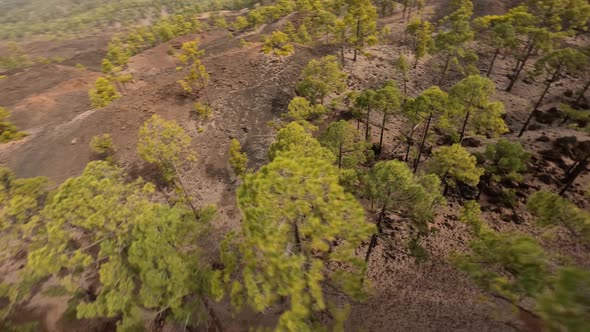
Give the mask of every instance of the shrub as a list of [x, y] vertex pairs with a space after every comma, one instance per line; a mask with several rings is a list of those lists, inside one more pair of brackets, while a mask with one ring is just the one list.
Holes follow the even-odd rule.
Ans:
[[110, 134], [104, 134], [98, 135], [93, 137], [90, 143], [90, 147], [92, 152], [98, 155], [103, 156], [111, 156], [117, 151], [112, 141], [112, 138]]
[[208, 119], [211, 117], [213, 113], [212, 109], [209, 105], [203, 104], [197, 101], [194, 105], [194, 110], [198, 115], [200, 117], [204, 119]]

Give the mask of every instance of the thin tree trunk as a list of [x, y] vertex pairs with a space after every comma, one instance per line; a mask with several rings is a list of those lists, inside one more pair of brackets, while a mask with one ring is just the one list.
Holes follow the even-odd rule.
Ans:
[[442, 71], [441, 76], [439, 80], [438, 85], [441, 86], [447, 73], [451, 58], [451, 53], [449, 52], [446, 59], [445, 64]]
[[518, 135], [518, 137], [521, 137], [526, 130], [532, 118], [534, 113], [538, 108], [542, 102], [548, 91], [551, 85], [557, 78], [561, 69], [561, 65], [559, 65], [549, 81], [548, 82], [542, 94], [535, 105], [532, 112], [529, 115]]
[[340, 49], [341, 57], [341, 61], [343, 68], [345, 65], [344, 49], [345, 47], [344, 40], [341, 45], [341, 51]]
[[196, 222], [199, 222], [199, 215], [198, 210], [194, 205], [190, 196], [187, 190], [182, 181], [181, 176], [173, 160], [171, 163], [173, 169], [176, 176], [176, 182], [179, 184], [184, 196], [192, 211]]
[[370, 102], [367, 109], [366, 125], [365, 136], [365, 140], [368, 141], [369, 139], [369, 135], [370, 119], [371, 107]]
[[565, 184], [558, 194], [562, 197], [571, 185], [577, 178], [586, 168], [587, 167], [589, 162], [590, 162], [590, 154], [588, 154], [585, 158], [579, 161], [575, 167], [571, 170], [570, 174], [566, 176], [565, 183]]
[[402, 20], [405, 19], [406, 16], [407, 2], [408, 1], [404, 2], [403, 7]]
[[580, 106], [579, 105], [579, 104], [587, 91], [590, 87], [590, 80], [588, 80], [588, 81], [584, 87], [580, 92], [575, 102], [574, 103], [574, 107]]
[[404, 159], [405, 162], [407, 162], [409, 158], [410, 150], [411, 152], [411, 147], [413, 144], [413, 137], [415, 130], [416, 127], [414, 125], [411, 130], [407, 138], [407, 146], [406, 153]]
[[301, 240], [299, 232], [297, 223], [295, 221], [293, 224], [294, 242], [295, 240], [296, 247], [298, 250], [298, 252], [301, 252], [302, 248]]
[[465, 118], [463, 123], [461, 132], [459, 142], [462, 142], [462, 140], [464, 137], [465, 132], [466, 128], [470, 115], [470, 111], [467, 111]]
[[343, 149], [343, 145], [342, 140], [339, 145], [339, 149], [338, 162], [338, 168], [340, 169], [342, 165], [342, 159]]
[[382, 230], [381, 228], [381, 224], [384, 217], [386, 205], [384, 204], [379, 214], [378, 220], [377, 223], [377, 232], [372, 235], [371, 239], [365, 258], [365, 262], [368, 263], [370, 258], [370, 256], [374, 248], [377, 244], [377, 239], [378, 235], [380, 235]]
[[515, 69], [514, 73], [507, 88], [506, 87], [506, 91], [510, 92], [512, 89], [526, 63], [532, 54], [534, 49], [534, 41], [531, 41], [530, 47], [529, 45], [528, 47], [524, 59], [517, 61], [517, 65]]
[[441, 180], [441, 182], [444, 186], [443, 192], [443, 196], [446, 196], [448, 193], [449, 186], [447, 180], [448, 174], [449, 172], [447, 171], [444, 175]]
[[486, 75], [488, 78], [491, 75], [496, 59], [500, 52], [500, 48], [496, 48], [491, 62], [487, 72]]
[[[407, 81], [408, 81], [404, 75], [403, 83], [404, 98], [403, 102], [404, 104], [404, 106], [407, 100]], [[406, 74], [404, 73], [405, 76]]]
[[353, 61], [357, 62], [357, 55], [358, 45], [360, 41], [360, 18], [361, 17], [357, 18], [356, 38], [356, 41], [354, 49], [354, 56]]
[[381, 155], [383, 148], [382, 146], [383, 142], [384, 131], [385, 125], [387, 118], [387, 111], [385, 110], [383, 110], [383, 116], [380, 133], [379, 148], [379, 155]]
[[427, 136], [431, 122], [433, 116], [432, 113], [430, 113], [424, 130], [421, 142], [419, 147], [419, 151], [417, 157], [414, 162], [413, 174], [414, 173], [416, 173], [424, 147]]

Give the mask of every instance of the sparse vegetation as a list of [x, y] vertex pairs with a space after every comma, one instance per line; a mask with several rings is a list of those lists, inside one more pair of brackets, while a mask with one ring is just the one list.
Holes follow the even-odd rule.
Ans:
[[274, 31], [271, 35], [265, 38], [264, 44], [262, 48], [262, 52], [266, 54], [273, 54], [279, 56], [288, 56], [294, 52], [294, 47], [291, 43], [288, 35], [280, 31]]
[[0, 106], [0, 143], [5, 143], [13, 140], [17, 140], [28, 135], [24, 132], [20, 131], [9, 121], [10, 113], [4, 108]]
[[89, 94], [90, 100], [92, 107], [96, 108], [100, 108], [108, 106], [111, 102], [121, 97], [116, 88], [111, 81], [104, 77], [101, 77], [96, 80], [94, 88], [90, 90]]
[[100, 156], [110, 157], [117, 151], [112, 141], [112, 138], [110, 134], [104, 134], [98, 135], [93, 137], [90, 143], [90, 147], [93, 153], [95, 153]]

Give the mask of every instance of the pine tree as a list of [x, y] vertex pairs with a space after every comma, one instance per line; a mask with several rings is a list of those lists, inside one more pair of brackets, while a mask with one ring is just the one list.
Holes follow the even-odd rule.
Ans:
[[[433, 36], [434, 29], [431, 23], [427, 21], [418, 21], [414, 28], [410, 32], [415, 35], [415, 39], [414, 62], [413, 68], [416, 68], [420, 59], [427, 55], [435, 50], [435, 45], [434, 41]], [[407, 27], [410, 29], [410, 26]]]
[[524, 19], [520, 16], [517, 22], [526, 23], [522, 29], [523, 33], [526, 37], [526, 42], [520, 56], [518, 58], [509, 84], [505, 91], [511, 91], [528, 61], [533, 55], [542, 51], [547, 52], [551, 51], [555, 43], [560, 39], [567, 35], [572, 34], [573, 30], [586, 25], [590, 16], [590, 5], [586, 2], [581, 1], [559, 0], [538, 0], [540, 1], [531, 2], [528, 8], [530, 15]]
[[235, 138], [231, 140], [229, 152], [229, 163], [233, 171], [236, 176], [241, 178], [246, 174], [248, 159], [246, 153], [242, 151], [241, 145], [239, 141]]
[[[205, 66], [201, 63], [200, 58], [203, 55], [204, 51], [198, 48], [199, 41], [196, 38], [195, 40], [183, 43], [181, 48], [182, 52], [177, 55], [176, 57], [182, 65], [189, 67], [189, 72], [183, 79], [178, 81], [179, 84], [184, 91], [189, 94], [193, 93], [195, 90], [199, 91], [203, 89], [208, 85], [209, 79], [209, 75], [206, 70]], [[177, 67], [177, 71], [183, 68], [181, 67]]]
[[233, 27], [238, 31], [242, 31], [246, 29], [249, 25], [249, 23], [247, 19], [243, 16], [238, 16], [235, 21], [234, 20]]
[[351, 42], [354, 46], [354, 56], [353, 61], [357, 61], [357, 53], [362, 50], [365, 44], [373, 44], [376, 40], [377, 27], [376, 22], [377, 16], [376, 9], [373, 5], [370, 0], [346, 0], [347, 8], [347, 12], [345, 16], [345, 23], [354, 30], [354, 35], [350, 38]]
[[305, 127], [309, 125], [307, 121], [313, 121], [318, 119], [326, 113], [327, 109], [322, 105], [313, 105], [306, 99], [302, 97], [294, 97], [290, 102], [288, 106], [288, 112], [282, 115], [282, 119], [283, 118], [288, 121], [293, 121], [297, 122]]
[[292, 40], [297, 41], [297, 34], [294, 26], [292, 22], [290, 21], [289, 21], [282, 27], [282, 31]]
[[473, 22], [474, 26], [479, 30], [480, 35], [487, 37], [487, 42], [492, 46], [494, 50], [491, 62], [485, 75], [489, 77], [493, 70], [497, 57], [504, 52], [514, 50], [518, 45], [518, 33], [527, 22], [533, 21], [525, 6], [520, 6], [510, 10], [506, 15], [490, 15], [477, 18]]
[[[547, 254], [534, 238], [516, 233], [494, 231], [485, 223], [481, 219], [479, 207], [476, 203], [472, 202], [465, 206], [460, 219], [470, 224], [474, 232], [475, 240], [470, 243], [471, 253], [452, 256], [452, 261], [458, 268], [466, 273], [481, 287], [491, 292], [496, 296], [518, 306], [520, 299], [526, 296], [535, 296], [544, 290], [547, 282], [548, 262]], [[520, 306], [518, 307], [530, 313], [530, 311]]]
[[270, 164], [262, 167], [256, 174], [247, 175], [237, 192], [238, 204], [244, 216], [241, 231], [242, 242], [236, 244], [238, 248], [225, 247], [223, 261], [226, 268], [224, 281], [230, 281], [230, 276], [237, 272], [243, 282], [234, 281], [232, 285], [232, 302], [239, 305], [244, 302], [259, 313], [284, 301], [288, 305], [283, 307], [275, 329], [279, 331], [308, 331], [321, 329], [321, 324], [316, 314], [332, 306], [324, 295], [323, 285], [326, 281], [336, 289], [355, 300], [363, 299], [364, 294], [361, 282], [365, 269], [365, 262], [355, 256], [355, 250], [373, 231], [373, 226], [366, 222], [362, 206], [339, 185], [338, 170], [328, 162], [314, 157], [304, 157], [295, 153], [277, 156]]
[[299, 42], [303, 44], [311, 44], [313, 40], [304, 24], [300, 24], [297, 30], [297, 37]]
[[5, 143], [14, 140], [18, 140], [28, 135], [25, 132], [19, 131], [16, 126], [12, 124], [9, 120], [10, 114], [4, 107], [0, 107], [0, 143]]
[[407, 58], [404, 54], [400, 54], [398, 58], [395, 63], [395, 67], [399, 74], [401, 74], [402, 78], [403, 86], [403, 96], [404, 104], [405, 104], [407, 96], [407, 85], [410, 79], [410, 67]]
[[[435, 85], [422, 92], [417, 98], [416, 98], [407, 104], [406, 108], [414, 118], [426, 118], [426, 122], [423, 131], [417, 156], [413, 163], [413, 169], [414, 173], [417, 171], [427, 138], [433, 121], [437, 121], [438, 118], [448, 111], [449, 103], [448, 94]], [[405, 155], [409, 155], [409, 152]]]
[[476, 157], [472, 155], [464, 148], [458, 144], [454, 144], [451, 146], [441, 147], [433, 152], [433, 157], [429, 165], [430, 172], [438, 175], [444, 185], [444, 190], [443, 194], [446, 195], [450, 186], [453, 188], [460, 182], [470, 186], [476, 186], [479, 182], [481, 176], [484, 172], [484, 169], [477, 167]]
[[376, 104], [376, 91], [371, 89], [366, 89], [356, 96], [354, 103], [355, 103], [355, 108], [358, 108], [359, 110], [363, 110], [366, 115], [365, 140], [369, 142], [370, 119], [371, 111], [375, 108]]
[[590, 273], [586, 270], [573, 267], [567, 267], [559, 270], [557, 275], [551, 279], [551, 286], [538, 298], [536, 308], [550, 330], [557, 331], [587, 331], [590, 327], [590, 307], [587, 302], [590, 297]]
[[115, 71], [115, 67], [112, 63], [111, 61], [110, 61], [106, 58], [104, 58], [101, 63], [101, 70], [104, 74], [109, 75], [110, 75]]
[[[170, 318], [196, 326], [206, 315], [195, 313], [195, 308], [200, 308], [212, 294], [209, 280], [213, 274], [208, 266], [200, 262], [197, 241], [206, 231], [208, 222], [214, 214], [214, 208], [202, 209], [198, 222], [192, 219], [187, 209], [180, 205], [172, 206], [154, 202], [154, 185], [140, 181], [125, 183], [125, 175], [121, 169], [106, 162], [90, 162], [81, 176], [69, 179], [62, 184], [53, 198], [43, 211], [35, 239], [27, 256], [27, 262], [22, 276], [24, 286], [51, 275], [60, 282], [59, 286], [65, 294], [70, 294], [76, 309], [76, 316], [81, 319], [94, 317], [117, 318], [117, 331], [125, 331], [144, 328], [144, 310], [165, 311]], [[86, 276], [96, 273], [100, 276], [100, 288], [89, 288], [86, 282]]]
[[366, 194], [372, 205], [378, 209], [377, 226], [377, 232], [373, 234], [365, 256], [365, 261], [368, 262], [372, 251], [377, 244], [378, 238], [381, 234], [386, 213], [393, 212], [409, 217], [413, 225], [417, 229], [418, 237], [428, 232], [427, 224], [434, 216], [434, 208], [444, 200], [440, 194], [440, 181], [435, 175], [415, 176], [404, 162], [393, 160], [380, 162], [373, 166], [364, 179]]
[[93, 137], [90, 144], [91, 151], [101, 157], [106, 158], [112, 158], [112, 157], [116, 151], [116, 149], [113, 143], [112, 138], [110, 134], [104, 134], [98, 135]]
[[164, 178], [169, 181], [178, 179], [178, 167], [183, 160], [193, 160], [197, 157], [190, 150], [191, 139], [189, 135], [185, 133], [182, 127], [173, 120], [167, 121], [154, 114], [150, 119], [143, 124], [139, 131], [139, 140], [137, 148], [138, 155], [145, 161], [157, 165], [163, 173]]
[[396, 86], [396, 83], [393, 81], [387, 81], [380, 89], [376, 90], [375, 99], [375, 109], [383, 114], [381, 123], [379, 145], [379, 154], [381, 154], [383, 149], [383, 138], [385, 126], [387, 122], [387, 116], [399, 110], [402, 100], [402, 95]]
[[330, 55], [324, 57], [319, 60], [314, 59], [308, 62], [301, 74], [301, 80], [297, 86], [298, 93], [309, 100], [312, 104], [316, 104], [318, 100], [323, 104], [325, 97], [332, 93], [340, 93], [344, 91], [346, 87], [347, 74], [342, 71], [341, 65], [337, 61], [336, 57]]
[[19, 178], [7, 167], [0, 167], [0, 262], [11, 257], [18, 252], [22, 250], [26, 250], [32, 239], [31, 233], [37, 224], [38, 215], [42, 210], [47, 200], [50, 199], [50, 191], [53, 185], [49, 179], [45, 177]]
[[334, 36], [335, 43], [340, 44], [340, 57], [341, 65], [344, 66], [345, 64], [345, 48], [349, 40], [349, 36], [348, 36], [350, 29], [349, 25], [347, 24], [346, 20], [340, 18], [335, 20], [333, 26], [331, 30]]
[[538, 191], [528, 198], [527, 208], [535, 218], [535, 222], [544, 227], [549, 227], [562, 226], [575, 236], [580, 238], [585, 242], [590, 244], [590, 213], [579, 208], [575, 204], [556, 194], [546, 191]]
[[[482, 221], [479, 206], [471, 200], [464, 206], [460, 220], [471, 225], [475, 239], [470, 243], [471, 253], [465, 254], [456, 254], [451, 258], [454, 264], [469, 275], [479, 285], [490, 292], [497, 298], [503, 299], [534, 318], [544, 319], [544, 326], [554, 330], [583, 331], [590, 327], [588, 320], [590, 313], [587, 306], [590, 287], [590, 275], [587, 271], [568, 266], [562, 267], [556, 262], [550, 261], [550, 256], [534, 238], [516, 233], [495, 231]], [[532, 311], [520, 304], [524, 298], [535, 304]]]
[[269, 146], [268, 157], [271, 162], [273, 160], [278, 156], [284, 153], [291, 152], [296, 152], [298, 155], [306, 157], [312, 157], [327, 160], [331, 162], [335, 160], [335, 156], [327, 149], [321, 146], [319, 142], [315, 139], [306, 131], [305, 127], [296, 122], [291, 122], [285, 127], [279, 130], [275, 141]]
[[332, 122], [321, 136], [320, 139], [320, 143], [331, 151], [336, 157], [336, 163], [339, 169], [344, 168], [354, 168], [370, 159], [372, 152], [368, 143], [360, 138], [360, 133], [351, 124], [344, 120], [341, 120], [336, 122]]
[[518, 137], [522, 136], [531, 120], [535, 111], [538, 109], [550, 88], [553, 83], [559, 80], [561, 76], [569, 73], [573, 73], [580, 70], [584, 67], [588, 65], [588, 57], [582, 53], [574, 49], [566, 48], [549, 53], [535, 63], [535, 72], [538, 76], [544, 73], [551, 75], [541, 95], [533, 108], [533, 109], [519, 133]]
[[195, 102], [193, 108], [194, 111], [198, 117], [204, 120], [211, 118], [213, 114], [213, 110], [209, 105], [203, 104], [200, 102]]
[[106, 57], [111, 63], [117, 66], [123, 66], [127, 64], [129, 59], [130, 59], [131, 55], [118, 37], [114, 37], [110, 43], [109, 43], [107, 52]]
[[521, 173], [525, 172], [528, 168], [527, 163], [531, 155], [518, 142], [512, 143], [506, 139], [500, 139], [497, 143], [487, 145], [484, 155], [487, 162], [485, 167], [486, 171], [496, 177], [496, 181], [505, 180], [521, 181], [522, 177]]
[[[183, 52], [177, 55], [177, 59], [184, 65], [189, 66], [189, 72], [183, 79], [178, 81], [179, 84], [186, 93], [191, 94], [196, 90], [198, 92], [204, 90], [209, 83], [210, 78], [205, 66], [201, 63], [200, 58], [204, 53], [204, 51], [199, 49], [199, 40], [195, 38], [195, 40], [183, 43], [181, 49]], [[208, 105], [211, 106], [211, 102], [208, 95], [205, 90], [205, 95]]]
[[470, 26], [470, 20], [473, 13], [473, 5], [471, 0], [453, 0], [452, 5], [455, 10], [448, 16], [443, 19], [442, 23], [445, 30], [438, 32], [435, 38], [436, 49], [445, 55], [445, 61], [441, 71], [441, 75], [438, 83], [439, 87], [443, 82], [450, 67], [453, 62], [459, 62], [458, 58], [466, 55], [465, 43], [473, 39], [474, 33]]
[[508, 129], [502, 118], [504, 112], [504, 108], [502, 102], [492, 102], [488, 99], [495, 93], [495, 85], [490, 79], [477, 75], [471, 75], [454, 85], [451, 89], [449, 95], [450, 101], [453, 105], [445, 116], [444, 120], [450, 122], [446, 124], [441, 124], [441, 127], [451, 124], [449, 130], [460, 128], [459, 143], [463, 139], [467, 131], [472, 131], [478, 134], [483, 134], [494, 136], [505, 133]]
[[280, 31], [274, 31], [270, 36], [265, 38], [264, 44], [262, 50], [263, 53], [268, 54], [273, 54], [279, 56], [288, 56], [294, 52], [294, 47], [291, 43], [288, 35]]
[[324, 43], [328, 44], [330, 41], [330, 33], [335, 33], [334, 27], [338, 18], [337, 16], [328, 9], [320, 2], [314, 2], [314, 4], [318, 4], [314, 15], [312, 19], [313, 26], [313, 30], [317, 39], [319, 39], [322, 33], [324, 36]]
[[89, 91], [90, 100], [92, 107], [96, 108], [100, 108], [108, 106], [111, 102], [121, 97], [120, 95], [116, 90], [115, 86], [108, 79], [104, 77], [100, 77], [96, 80], [94, 88]]

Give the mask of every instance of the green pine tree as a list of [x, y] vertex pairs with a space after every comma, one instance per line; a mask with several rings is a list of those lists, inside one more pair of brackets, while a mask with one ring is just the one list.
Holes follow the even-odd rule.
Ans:
[[481, 176], [485, 170], [476, 166], [476, 157], [472, 155], [464, 148], [458, 144], [454, 144], [451, 146], [441, 147], [434, 151], [432, 159], [429, 165], [430, 172], [438, 175], [444, 185], [444, 195], [446, 195], [449, 187], [456, 187], [459, 182], [472, 186], [476, 186], [479, 182]]
[[237, 273], [244, 282], [234, 281], [232, 285], [232, 301], [236, 304], [245, 303], [258, 312], [264, 311], [270, 306], [285, 302], [275, 329], [279, 331], [309, 331], [321, 329], [321, 323], [316, 314], [333, 306], [324, 295], [323, 283], [329, 283], [336, 289], [353, 299], [360, 300], [364, 298], [364, 291], [361, 282], [365, 269], [365, 263], [354, 254], [355, 250], [373, 231], [373, 226], [365, 221], [363, 208], [351, 194], [345, 192], [339, 184], [338, 170], [327, 161], [314, 157], [305, 157], [296, 153], [280, 154], [269, 164], [261, 168], [257, 173], [246, 175], [238, 191], [238, 204], [244, 216], [241, 229], [241, 242], [236, 244], [236, 249], [225, 247], [223, 260], [226, 267], [225, 280], [229, 281], [232, 274]]
[[319, 101], [323, 104], [325, 97], [332, 93], [340, 93], [344, 91], [346, 87], [347, 74], [343, 72], [341, 66], [335, 57], [330, 55], [324, 57], [319, 60], [314, 59], [308, 62], [301, 74], [301, 80], [297, 86], [297, 90], [301, 95], [309, 100], [313, 105]]

